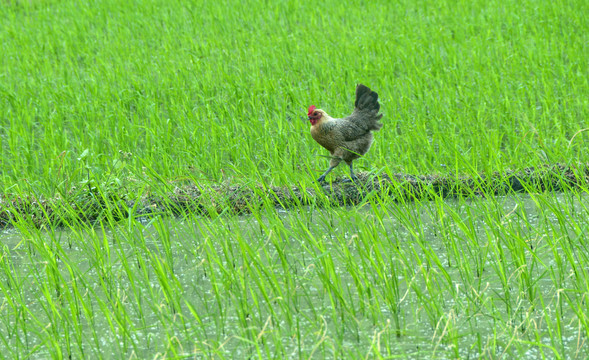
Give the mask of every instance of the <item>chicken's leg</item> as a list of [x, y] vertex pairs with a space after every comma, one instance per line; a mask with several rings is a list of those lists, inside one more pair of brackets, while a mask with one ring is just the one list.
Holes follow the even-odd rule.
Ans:
[[[348, 163], [350, 170], [350, 175], [353, 182], [357, 183], [360, 181], [354, 173], [353, 168], [353, 162]], [[350, 182], [349, 178], [342, 181], [345, 182]]]
[[324, 182], [325, 180], [326, 175], [328, 175], [335, 167], [336, 166], [331, 166], [316, 180], [320, 183]]
[[358, 182], [359, 180], [355, 174], [354, 175], [353, 166], [353, 162], [350, 162], [349, 166], [350, 170], [350, 173], [351, 177], [354, 182]]
[[326, 175], [328, 175], [334, 168], [338, 166], [341, 161], [341, 158], [337, 157], [332, 157], [332, 159], [330, 161], [330, 167], [316, 180], [320, 183], [324, 182], [325, 180]]

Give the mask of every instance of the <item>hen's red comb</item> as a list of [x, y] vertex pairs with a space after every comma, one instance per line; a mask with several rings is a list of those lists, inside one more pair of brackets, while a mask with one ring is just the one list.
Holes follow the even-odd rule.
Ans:
[[310, 116], [316, 108], [315, 105], [311, 105], [308, 110], [308, 115]]

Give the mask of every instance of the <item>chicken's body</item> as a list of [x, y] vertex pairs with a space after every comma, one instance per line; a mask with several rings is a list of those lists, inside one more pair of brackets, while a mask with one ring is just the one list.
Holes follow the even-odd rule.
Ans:
[[350, 116], [338, 119], [332, 118], [324, 111], [311, 106], [308, 115], [311, 122], [311, 134], [314, 140], [329, 151], [332, 156], [329, 169], [317, 180], [320, 182], [324, 181], [326, 175], [343, 160], [349, 165], [352, 179], [357, 180], [353, 170], [353, 161], [363, 155], [369, 150], [374, 138], [372, 132], [380, 130], [383, 124], [379, 122], [383, 115], [378, 113], [380, 106], [378, 102], [378, 94], [360, 83], [356, 89], [355, 110]]

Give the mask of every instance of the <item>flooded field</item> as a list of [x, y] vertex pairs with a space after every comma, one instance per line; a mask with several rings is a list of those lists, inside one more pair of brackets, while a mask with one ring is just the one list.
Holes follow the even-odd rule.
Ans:
[[300, 358], [341, 356], [403, 358], [494, 358], [502, 356], [524, 358], [587, 358], [587, 256], [588, 197], [581, 195], [533, 194], [524, 196], [398, 204], [370, 203], [361, 208], [303, 209], [288, 212], [269, 210], [246, 216], [192, 217], [121, 223], [111, 229], [105, 224], [81, 230], [32, 231], [29, 227], [3, 232], [0, 332], [8, 335], [0, 345], [1, 353], [14, 358], [30, 352], [36, 357], [50, 357], [58, 353], [73, 357], [140, 358], [189, 356], [231, 358]]

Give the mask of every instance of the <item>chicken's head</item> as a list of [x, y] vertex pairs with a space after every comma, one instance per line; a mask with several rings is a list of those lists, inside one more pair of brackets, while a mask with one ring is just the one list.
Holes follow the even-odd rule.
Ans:
[[314, 125], [321, 120], [321, 119], [323, 115], [323, 111], [318, 109], [313, 105], [311, 105], [308, 110], [308, 118], [312, 125]]

